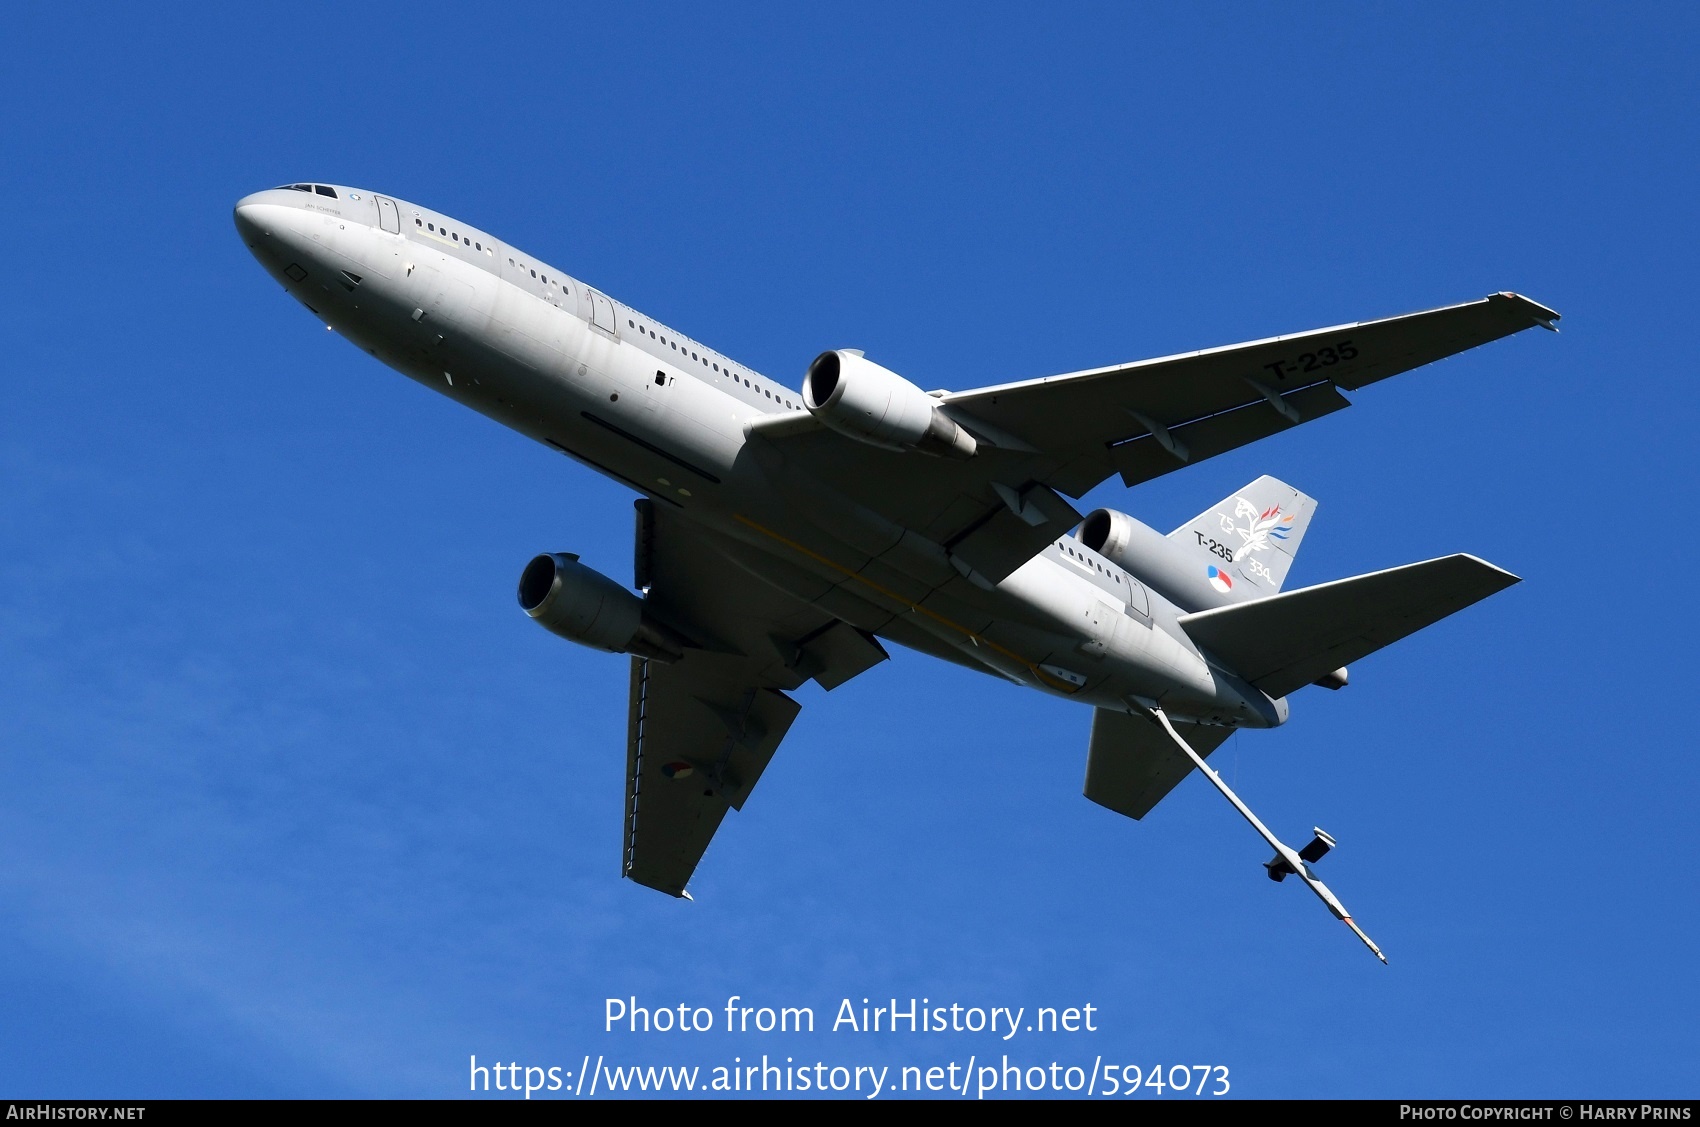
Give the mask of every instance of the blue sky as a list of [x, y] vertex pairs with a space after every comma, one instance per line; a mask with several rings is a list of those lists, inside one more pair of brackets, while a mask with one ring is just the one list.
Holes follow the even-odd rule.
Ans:
[[[733, 1056], [922, 1066], [1005, 1052], [1022, 1061], [1227, 1064], [1236, 1095], [1692, 1096], [1697, 1035], [1693, 563], [1696, 15], [1677, 5], [1060, 7], [796, 9], [294, 6], [267, 10], [38, 8], [14, 14], [0, 125], [0, 181], [11, 204], [0, 316], [8, 344], [0, 455], [0, 1091], [9, 1096], [458, 1095], [470, 1055], [534, 1065], [728, 1063]], [[823, 347], [855, 347], [926, 386], [969, 387], [1518, 291], [1563, 312], [1563, 334], [1529, 333], [1356, 394], [1356, 409], [1128, 492], [1111, 483], [1089, 496], [1167, 529], [1265, 471], [1321, 500], [1291, 585], [1467, 550], [1525, 576], [1516, 588], [1360, 664], [1344, 693], [1300, 692], [1287, 728], [1235, 737], [1218, 760], [1264, 819], [1290, 839], [1321, 823], [1341, 841], [1324, 874], [1393, 960], [1381, 968], [1300, 888], [1263, 879], [1264, 845], [1196, 778], [1138, 824], [1081, 799], [1086, 711], [907, 653], [833, 694], [802, 690], [803, 715], [745, 812], [730, 818], [682, 904], [617, 879], [627, 667], [538, 631], [511, 603], [517, 573], [537, 550], [570, 550], [621, 578], [630, 564], [628, 491], [408, 382], [317, 325], [249, 259], [228, 218], [239, 195], [294, 178], [361, 184], [460, 215], [790, 385]], [[1100, 1031], [1048, 1037], [604, 1034], [604, 998], [721, 1007], [728, 995], [831, 1014], [842, 998], [922, 997], [977, 1006], [1096, 1005]]]

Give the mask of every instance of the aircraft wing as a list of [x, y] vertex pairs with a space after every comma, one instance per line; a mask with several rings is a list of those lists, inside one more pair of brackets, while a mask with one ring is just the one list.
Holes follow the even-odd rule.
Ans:
[[1537, 325], [1551, 327], [1560, 315], [1517, 294], [1499, 293], [1477, 301], [1368, 322], [1353, 323], [1223, 347], [947, 395], [944, 402], [1045, 450], [1077, 450], [1080, 457], [1060, 474], [1059, 489], [1120, 472], [1129, 486], [1350, 405], [1337, 389], [1352, 390]]
[[798, 713], [799, 705], [785, 693], [812, 677], [830, 689], [885, 658], [885, 651], [870, 637], [747, 573], [718, 548], [713, 534], [676, 513], [646, 500], [638, 502], [637, 573], [653, 613], [699, 645], [675, 663], [632, 658], [622, 874], [649, 887], [680, 897], [728, 809], [741, 809]]
[[976, 456], [959, 460], [883, 450], [828, 431], [808, 415], [773, 415], [751, 426], [752, 435], [767, 439], [792, 468], [822, 481], [895, 524], [931, 538], [985, 580], [998, 581], [1081, 518], [1065, 498], [1078, 497], [1116, 472], [1128, 487], [1349, 406], [1341, 388], [1351, 390], [1537, 325], [1551, 328], [1558, 314], [1524, 297], [1502, 292], [1477, 301], [1374, 321], [1350, 324], [1144, 361], [952, 393], [936, 393], [945, 412], [980, 442]]

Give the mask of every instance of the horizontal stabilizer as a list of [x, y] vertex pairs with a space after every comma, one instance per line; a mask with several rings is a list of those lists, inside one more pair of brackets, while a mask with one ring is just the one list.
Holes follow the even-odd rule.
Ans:
[[1195, 642], [1269, 696], [1279, 698], [1518, 582], [1519, 578], [1471, 555], [1459, 554], [1310, 587], [1181, 617], [1178, 623]]
[[[1146, 718], [1099, 707], [1094, 714], [1084, 792], [1086, 797], [1102, 806], [1135, 819], [1142, 818], [1193, 769], [1193, 764], [1156, 723]], [[1234, 729], [1177, 723], [1189, 744], [1206, 757], [1228, 738]]]

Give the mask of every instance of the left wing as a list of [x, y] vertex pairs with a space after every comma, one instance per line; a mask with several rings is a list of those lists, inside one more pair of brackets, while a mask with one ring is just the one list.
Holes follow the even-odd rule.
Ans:
[[990, 424], [1010, 429], [1040, 450], [1077, 449], [1081, 455], [1057, 474], [1052, 484], [1073, 496], [1118, 471], [1128, 487], [1350, 405], [1338, 389], [1353, 390], [1538, 325], [1554, 330], [1559, 314], [1517, 294], [1500, 293], [1475, 301], [1372, 321], [1341, 325], [1194, 352], [946, 395], [944, 402]]
[[633, 657], [629, 714], [623, 876], [680, 897], [728, 809], [741, 809], [801, 707], [785, 693], [811, 678], [831, 689], [887, 657], [875, 639], [783, 592], [739, 567], [717, 545], [715, 535], [674, 511], [639, 500], [636, 570], [653, 613], [699, 644], [676, 663]]
[[942, 412], [978, 439], [978, 452], [968, 459], [940, 458], [881, 449], [828, 430], [810, 415], [780, 412], [752, 423], [749, 433], [771, 449], [776, 487], [816, 480], [879, 517], [945, 548], [959, 572], [982, 585], [998, 582], [1081, 519], [1069, 501], [1116, 473], [1129, 487], [1350, 406], [1342, 393], [1538, 325], [1552, 328], [1559, 315], [1520, 295], [1502, 293], [1459, 305], [1080, 372], [956, 392], [934, 392]]

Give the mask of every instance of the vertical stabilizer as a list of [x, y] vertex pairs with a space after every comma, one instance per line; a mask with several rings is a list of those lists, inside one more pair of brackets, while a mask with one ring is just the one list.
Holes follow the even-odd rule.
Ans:
[[1197, 557], [1212, 587], [1234, 599], [1258, 598], [1279, 592], [1317, 505], [1315, 500], [1273, 477], [1263, 476], [1168, 535], [1168, 539]]

